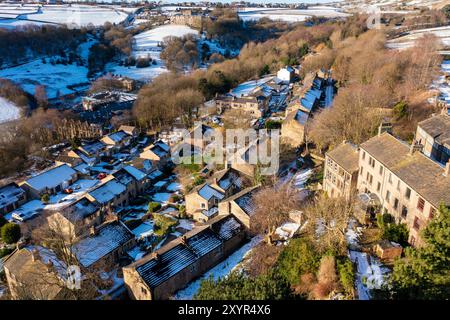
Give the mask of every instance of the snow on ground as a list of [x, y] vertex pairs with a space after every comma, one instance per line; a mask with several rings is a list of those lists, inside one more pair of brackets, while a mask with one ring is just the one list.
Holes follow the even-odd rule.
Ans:
[[51, 196], [49, 202], [46, 204], [39, 200], [32, 200], [24, 204], [17, 209], [6, 215], [5, 216], [6, 219], [11, 220], [14, 213], [19, 215], [25, 219], [32, 217], [39, 214], [42, 210], [46, 210], [55, 211], [72, 203], [81, 198], [85, 195], [87, 191], [91, 189], [99, 183], [99, 180], [80, 179], [70, 186], [68, 187], [73, 189], [73, 193], [67, 194], [61, 192]]
[[258, 7], [257, 10], [250, 10], [253, 8], [247, 8], [248, 10], [239, 12], [239, 15], [242, 20], [247, 21], [258, 20], [262, 18], [268, 18], [272, 20], [279, 20], [289, 22], [300, 22], [314, 16], [318, 16], [330, 18], [346, 17], [350, 15], [341, 11], [337, 8], [331, 7], [324, 7], [311, 7], [307, 9], [302, 9], [272, 8], [266, 8], [266, 10], [262, 10]]
[[225, 277], [238, 268], [239, 268], [239, 265], [252, 249], [254, 247], [262, 240], [262, 237], [256, 235], [251, 241], [247, 243], [237, 250], [226, 259], [207, 272], [203, 274], [200, 278], [190, 283], [189, 283], [187, 287], [176, 292], [174, 296], [174, 300], [192, 300], [194, 295], [197, 293], [200, 287], [200, 284], [203, 279], [208, 279], [211, 275], [216, 280], [221, 277]]
[[0, 123], [2, 123], [18, 119], [21, 115], [21, 110], [13, 103], [9, 101], [2, 97], [0, 97]]
[[141, 239], [145, 238], [153, 234], [154, 227], [153, 229], [154, 224], [153, 222], [148, 220], [139, 225], [139, 226], [132, 230], [132, 233], [137, 237], [135, 238]]
[[177, 227], [180, 227], [186, 230], [192, 230], [194, 227], [194, 222], [190, 220], [184, 219], [180, 219], [179, 218]]
[[173, 192], [177, 191], [181, 189], [181, 184], [177, 182], [173, 182], [171, 183], [165, 188], [169, 191]]
[[385, 276], [389, 273], [389, 269], [383, 266], [379, 261], [379, 260], [365, 253], [357, 251], [349, 250], [350, 260], [357, 265], [356, 280], [356, 287], [358, 294], [359, 300], [369, 300], [371, 297], [370, 290], [381, 287], [385, 281]]
[[394, 39], [388, 40], [386, 46], [391, 49], [405, 49], [414, 46], [416, 40], [423, 37], [429, 35], [427, 34], [432, 34], [439, 38], [444, 46], [450, 46], [450, 26], [446, 26], [442, 27], [417, 30], [412, 31], [407, 35]]
[[304, 189], [306, 183], [309, 178], [313, 173], [313, 171], [311, 168], [307, 168], [309, 169], [300, 170], [293, 178], [292, 182], [294, 187], [301, 190]]
[[[42, 59], [37, 59], [31, 62], [20, 65], [15, 67], [0, 69], [0, 78], [6, 78], [17, 83], [28, 93], [34, 94], [36, 85], [45, 85], [47, 92], [48, 98], [55, 98], [58, 94], [65, 95], [75, 92], [67, 87], [68, 86], [88, 82], [87, 76], [88, 68], [84, 66], [77, 66], [75, 63], [70, 65], [56, 64], [50, 64], [50, 58], [45, 58], [46, 63], [43, 63]], [[95, 42], [93, 39], [79, 45], [78, 51], [83, 60], [87, 63], [89, 49]]]
[[[4, 26], [8, 27], [15, 26], [27, 23], [38, 24], [46, 23], [57, 24], [67, 24], [73, 26], [86, 26], [91, 24], [95, 26], [101, 26], [106, 22], [119, 23], [126, 19], [128, 15], [127, 13], [112, 7], [106, 7], [82, 5], [74, 5], [70, 6], [66, 5], [45, 5], [38, 11], [38, 6], [28, 6], [25, 8], [18, 7], [5, 9], [5, 7], [0, 6], [0, 14], [17, 14], [18, 17], [4, 25], [0, 20], [0, 27]], [[23, 21], [25, 22], [15, 23], [14, 21]]]
[[[448, 105], [450, 102], [450, 87], [447, 83], [445, 77], [445, 75], [442, 75], [432, 83], [431, 88], [434, 89], [438, 90], [440, 93], [440, 98], [445, 101], [446, 101]], [[450, 60], [444, 60], [441, 66], [441, 69], [442, 73], [450, 74]], [[433, 101], [430, 102], [433, 103]]]
[[198, 34], [198, 31], [184, 25], [165, 25], [141, 33], [135, 36], [134, 35], [133, 53], [132, 53], [135, 58], [150, 58], [154, 61], [149, 67], [143, 68], [137, 68], [134, 66], [127, 67], [114, 64], [108, 64], [106, 68], [110, 72], [138, 80], [150, 80], [163, 73], [168, 71], [160, 57], [161, 49], [160, 45], [165, 37], [173, 36], [177, 37], [181, 37], [188, 34]]
[[359, 246], [359, 237], [361, 234], [362, 228], [358, 226], [355, 219], [351, 219], [349, 222], [349, 226], [346, 232], [346, 238], [351, 250], [349, 250], [349, 258], [357, 267], [355, 284], [359, 300], [370, 300], [371, 296], [370, 291], [372, 289], [379, 288], [384, 284], [386, 275], [391, 271], [384, 266], [378, 259], [368, 254], [352, 249], [357, 249]]

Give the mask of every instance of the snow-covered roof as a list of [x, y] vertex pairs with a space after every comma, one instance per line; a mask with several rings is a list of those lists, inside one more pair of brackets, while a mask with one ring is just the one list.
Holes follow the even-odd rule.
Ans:
[[146, 177], [146, 174], [141, 171], [138, 169], [130, 165], [123, 167], [124, 171], [125, 170], [130, 174], [137, 180], [140, 181]]
[[104, 257], [134, 238], [134, 236], [122, 223], [118, 222], [119, 223], [111, 223], [99, 229], [97, 235], [82, 239], [73, 246], [72, 251], [75, 255], [80, 263], [85, 267], [89, 267]]
[[110, 139], [116, 143], [120, 143], [129, 136], [126, 132], [122, 131], [118, 131], [107, 135]]
[[80, 220], [90, 216], [99, 210], [98, 206], [91, 202], [86, 198], [82, 198], [77, 201], [64, 208], [61, 212], [69, 221], [76, 222]]
[[227, 216], [214, 218], [210, 224], [210, 228], [201, 227], [200, 231], [196, 230], [186, 233], [185, 245], [181, 239], [177, 239], [168, 244], [157, 251], [158, 257], [151, 256], [145, 257], [132, 265], [149, 287], [154, 288], [165, 282], [170, 278], [191, 265], [201, 258], [222, 245], [223, 242], [229, 240], [237, 234], [242, 231], [243, 227], [233, 216], [229, 215]]
[[93, 198], [101, 204], [105, 204], [111, 201], [116, 197], [122, 193], [126, 191], [126, 186], [116, 180], [111, 180], [90, 191], [89, 193]]
[[9, 184], [4, 186], [0, 188], [0, 209], [6, 207], [11, 204], [16, 202], [22, 197], [25, 195], [25, 191], [16, 184], [15, 183], [11, 183]]
[[105, 149], [106, 148], [106, 144], [99, 140], [96, 140], [82, 145], [79, 149], [84, 152], [88, 155], [93, 155]]
[[224, 198], [224, 194], [213, 188], [208, 184], [206, 184], [198, 190], [198, 194], [203, 198], [208, 201], [213, 197], [214, 197], [220, 200]]
[[73, 178], [76, 174], [76, 171], [70, 167], [66, 164], [64, 164], [59, 166], [43, 172], [25, 181], [26, 183], [34, 189], [40, 191], [44, 190], [47, 188], [51, 189], [63, 184], [63, 183], [67, 182]]

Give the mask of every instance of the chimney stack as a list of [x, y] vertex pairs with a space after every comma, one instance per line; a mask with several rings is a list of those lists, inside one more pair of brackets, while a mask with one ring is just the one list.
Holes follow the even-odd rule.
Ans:
[[423, 145], [419, 143], [419, 142], [415, 140], [415, 142], [414, 140], [410, 147], [409, 154], [412, 155], [416, 153], [417, 152], [418, 152], [422, 151], [423, 147]]
[[39, 260], [39, 253], [37, 249], [35, 248], [34, 247], [31, 251], [31, 257], [33, 262], [37, 262], [35, 261]]
[[97, 234], [97, 230], [95, 226], [91, 226], [89, 229], [90, 233], [90, 236], [96, 236]]
[[448, 177], [450, 176], [450, 159], [449, 159], [446, 164], [445, 166], [445, 170], [444, 174], [447, 178]]

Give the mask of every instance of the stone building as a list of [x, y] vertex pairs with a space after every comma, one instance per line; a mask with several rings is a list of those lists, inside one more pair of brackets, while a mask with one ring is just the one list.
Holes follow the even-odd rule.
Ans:
[[450, 160], [450, 116], [446, 114], [439, 114], [418, 123], [415, 139], [417, 142], [423, 145], [423, 153], [427, 156], [439, 162], [444, 165]]
[[359, 192], [369, 194], [377, 199], [383, 213], [390, 213], [395, 217], [396, 221], [406, 223], [409, 229], [409, 242], [413, 245], [420, 245], [419, 232], [436, 213], [441, 204], [450, 205], [450, 162], [444, 167], [426, 156], [421, 152], [422, 146], [416, 142], [411, 145], [404, 143], [386, 132], [378, 135], [361, 144], [359, 154], [359, 174], [357, 186]]
[[359, 159], [358, 152], [358, 148], [354, 145], [348, 142], [344, 142], [332, 150], [326, 153], [325, 158], [325, 162], [323, 182], [323, 187], [324, 189], [330, 197], [344, 197], [348, 200], [356, 189], [358, 176], [358, 163]]
[[241, 245], [245, 238], [244, 227], [231, 215], [217, 217], [210, 221], [206, 225], [198, 227], [187, 233], [183, 237], [177, 238], [153, 253], [123, 268], [124, 282], [131, 298], [138, 300], [159, 300], [168, 299], [178, 290], [216, 265], [228, 256]]
[[291, 111], [283, 121], [281, 127], [281, 137], [283, 141], [287, 143], [293, 147], [297, 147], [303, 144], [305, 141], [306, 126], [309, 118], [309, 114], [299, 109]]
[[232, 196], [225, 199], [219, 203], [219, 214], [222, 215], [230, 214], [236, 217], [247, 229], [251, 229], [251, 218], [254, 213], [254, 208], [253, 197], [254, 193], [258, 190], [259, 186], [254, 186], [245, 189], [239, 192]]

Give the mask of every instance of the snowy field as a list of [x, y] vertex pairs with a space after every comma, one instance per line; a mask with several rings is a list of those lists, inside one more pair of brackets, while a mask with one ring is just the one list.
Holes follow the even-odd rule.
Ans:
[[[31, 62], [11, 68], [0, 69], [0, 78], [5, 78], [15, 82], [21, 86], [23, 90], [33, 95], [36, 85], [45, 85], [48, 97], [53, 98], [59, 94], [62, 95], [73, 93], [67, 86], [88, 82], [87, 76], [88, 68], [84, 66], [77, 66], [75, 63], [71, 65], [55, 64], [53, 65], [49, 63], [50, 58], [46, 58], [46, 63], [43, 63], [42, 59], [37, 59]], [[89, 49], [95, 42], [93, 39], [78, 46], [78, 52], [86, 65], [88, 56]]]
[[314, 16], [319, 16], [323, 17], [332, 18], [346, 17], [349, 15], [341, 11], [340, 9], [332, 7], [320, 6], [322, 7], [311, 7], [306, 10], [302, 9], [286, 9], [282, 8], [278, 9], [272, 9], [250, 8], [245, 8], [245, 10], [240, 11], [239, 14], [240, 18], [245, 21], [258, 20], [262, 18], [268, 18], [272, 20], [279, 20], [289, 22], [300, 22]]
[[262, 237], [256, 235], [251, 241], [247, 243], [237, 250], [223, 261], [210, 270], [204, 274], [198, 279], [188, 284], [186, 288], [180, 290], [175, 293], [174, 298], [176, 300], [192, 300], [194, 296], [198, 291], [202, 280], [207, 279], [211, 276], [213, 276], [214, 280], [225, 277], [231, 273], [234, 270], [238, 269], [239, 265], [252, 249], [254, 247], [262, 240]]
[[36, 5], [29, 5], [24, 7], [16, 6], [4, 6], [0, 5], [0, 17], [9, 18], [11, 19], [0, 20], [0, 27], [6, 28], [10, 28], [28, 24], [35, 24], [39, 25], [44, 23], [53, 24], [67, 24], [73, 26], [86, 26], [91, 24], [95, 26], [103, 25], [106, 22], [119, 23], [126, 19], [128, 15], [125, 11], [115, 7], [105, 7], [81, 5], [75, 5], [71, 6], [65, 5], [44, 5], [41, 9]]
[[161, 49], [160, 45], [165, 37], [173, 36], [180, 37], [189, 34], [198, 34], [198, 31], [184, 25], [165, 25], [144, 32], [134, 36], [133, 53], [134, 58], [150, 58], [156, 63], [144, 68], [137, 68], [133, 66], [128, 67], [122, 66], [118, 66], [114, 64], [108, 64], [106, 69], [110, 72], [138, 80], [150, 80], [163, 73], [168, 71], [160, 57]]
[[21, 110], [13, 103], [9, 101], [2, 97], [0, 97], [0, 123], [4, 123], [10, 121], [20, 118], [21, 114]]
[[414, 46], [416, 40], [425, 36], [432, 34], [439, 38], [443, 46], [450, 47], [450, 26], [446, 26], [442, 27], [417, 30], [412, 31], [407, 35], [394, 39], [388, 40], [386, 46], [391, 49], [405, 49]]

